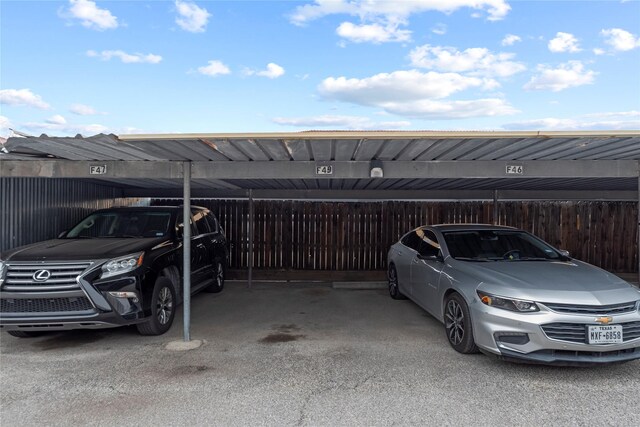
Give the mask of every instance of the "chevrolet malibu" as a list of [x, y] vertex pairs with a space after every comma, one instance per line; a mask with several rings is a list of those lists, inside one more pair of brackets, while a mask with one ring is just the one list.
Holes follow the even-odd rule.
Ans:
[[495, 355], [506, 360], [546, 364], [577, 365], [628, 361], [640, 358], [640, 291], [616, 276], [589, 264], [570, 258], [567, 252], [556, 249], [528, 232], [508, 227], [467, 224], [463, 225], [439, 225], [420, 227], [409, 232], [390, 248], [388, 255], [388, 284], [390, 296], [394, 299], [409, 298], [444, 324], [448, 342], [459, 353], [481, 352]]

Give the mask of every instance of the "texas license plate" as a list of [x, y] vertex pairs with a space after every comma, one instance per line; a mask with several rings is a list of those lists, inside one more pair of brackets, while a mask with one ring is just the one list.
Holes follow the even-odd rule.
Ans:
[[611, 325], [603, 326], [601, 325], [593, 326], [589, 325], [587, 330], [588, 344], [610, 344], [623, 343], [623, 330], [622, 325]]

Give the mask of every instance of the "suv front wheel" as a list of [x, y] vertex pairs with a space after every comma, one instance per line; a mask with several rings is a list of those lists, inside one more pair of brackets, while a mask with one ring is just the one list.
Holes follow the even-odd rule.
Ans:
[[151, 309], [151, 317], [145, 322], [137, 325], [138, 332], [142, 335], [161, 335], [169, 330], [175, 317], [176, 303], [176, 295], [174, 287], [171, 281], [165, 277], [160, 277], [156, 280], [152, 294]]

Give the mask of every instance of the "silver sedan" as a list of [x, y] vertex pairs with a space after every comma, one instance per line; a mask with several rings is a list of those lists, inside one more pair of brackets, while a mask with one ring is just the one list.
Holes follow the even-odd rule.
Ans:
[[570, 258], [567, 252], [558, 250], [528, 232], [508, 227], [466, 224], [420, 227], [408, 233], [390, 248], [388, 255], [388, 281], [390, 296], [395, 299], [409, 298], [444, 324], [448, 341], [460, 353], [484, 352], [509, 360], [521, 360], [535, 363], [576, 365], [627, 361], [640, 358], [640, 291], [618, 277], [592, 265]]

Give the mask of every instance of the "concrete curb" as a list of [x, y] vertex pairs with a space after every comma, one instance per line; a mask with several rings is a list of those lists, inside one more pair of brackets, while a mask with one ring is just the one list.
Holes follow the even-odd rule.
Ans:
[[386, 289], [388, 283], [384, 282], [332, 282], [332, 288], [337, 289], [344, 289], [365, 290]]

